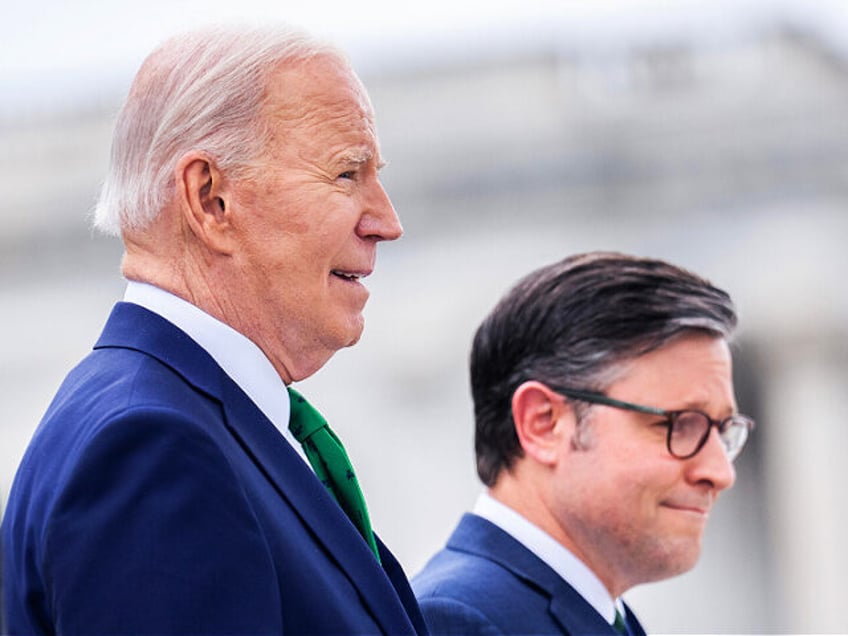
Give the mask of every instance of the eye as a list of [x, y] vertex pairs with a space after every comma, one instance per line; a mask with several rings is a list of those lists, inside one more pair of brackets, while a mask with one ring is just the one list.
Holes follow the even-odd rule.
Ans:
[[343, 172], [339, 174], [337, 178], [340, 179], [351, 180], [355, 178], [357, 174], [355, 170], [349, 170]]

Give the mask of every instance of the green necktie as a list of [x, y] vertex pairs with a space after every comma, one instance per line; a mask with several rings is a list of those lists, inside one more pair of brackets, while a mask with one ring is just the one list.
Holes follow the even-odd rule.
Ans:
[[329, 427], [325, 418], [294, 389], [288, 388], [290, 396], [291, 410], [289, 429], [303, 447], [305, 453], [317, 476], [354, 524], [370, 547], [379, 563], [380, 558], [363, 494], [360, 488], [351, 463], [341, 442]]

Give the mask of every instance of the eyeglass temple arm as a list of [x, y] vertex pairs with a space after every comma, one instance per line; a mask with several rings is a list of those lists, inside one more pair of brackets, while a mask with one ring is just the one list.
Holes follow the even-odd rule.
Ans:
[[643, 413], [665, 417], [670, 414], [667, 410], [640, 405], [615, 399], [599, 393], [567, 388], [560, 388], [559, 391], [568, 397], [589, 403], [600, 404]]

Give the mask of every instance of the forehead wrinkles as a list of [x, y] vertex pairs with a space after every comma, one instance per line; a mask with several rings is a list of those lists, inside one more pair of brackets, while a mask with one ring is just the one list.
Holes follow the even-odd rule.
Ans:
[[336, 165], [354, 165], [365, 164], [374, 160], [379, 161], [379, 149], [373, 122], [366, 118], [343, 114], [331, 115], [323, 111], [311, 111], [296, 119], [288, 118], [275, 127], [275, 142], [272, 146], [276, 155], [295, 155], [310, 162], [316, 161]]
[[282, 99], [270, 99], [266, 109], [267, 122], [272, 143], [270, 150], [272, 154], [302, 153], [327, 152], [326, 158], [354, 163], [364, 163], [379, 155], [378, 144], [373, 112], [364, 94], [351, 85], [349, 79], [343, 82], [339, 79], [333, 87], [327, 86], [324, 91], [309, 86], [306, 90], [291, 91]]
[[326, 57], [308, 60], [294, 66], [283, 69], [272, 75], [267, 88], [265, 113], [273, 120], [289, 124], [293, 130], [305, 126], [337, 123], [347, 127], [359, 125], [369, 130], [373, 129], [374, 123], [373, 109], [364, 88], [356, 75], [346, 65], [335, 59]]
[[287, 98], [275, 100], [272, 95], [266, 112], [275, 119], [291, 124], [295, 127], [315, 125], [339, 124], [345, 127], [359, 126], [371, 130], [374, 126], [374, 116], [369, 102], [363, 99], [361, 95], [357, 95], [358, 91], [331, 89], [331, 92], [317, 90], [299, 91], [289, 94]]

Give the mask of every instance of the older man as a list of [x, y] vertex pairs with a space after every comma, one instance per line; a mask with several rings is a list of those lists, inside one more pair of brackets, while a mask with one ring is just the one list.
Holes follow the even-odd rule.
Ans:
[[382, 164], [372, 109], [364, 88], [340, 52], [287, 28], [217, 28], [177, 36], [152, 53], [138, 72], [116, 126], [111, 165], [95, 215], [99, 228], [122, 235], [126, 250], [121, 270], [129, 282], [124, 301], [116, 305], [93, 352], [68, 375], [36, 432], [16, 476], [3, 525], [7, 625], [11, 633], [118, 634], [327, 634], [422, 633], [425, 629], [404, 573], [373, 533], [364, 500], [342, 446], [317, 413], [288, 385], [313, 374], [339, 349], [357, 343], [363, 328], [362, 310], [369, 294], [362, 280], [374, 271], [377, 243], [398, 238], [403, 229], [377, 175]]
[[678, 575], [696, 565], [708, 516], [719, 494], [734, 483], [733, 463], [754, 423], [736, 412], [728, 339], [737, 319], [728, 295], [692, 273], [663, 262], [617, 254], [597, 253], [576, 256], [531, 273], [506, 295], [478, 329], [471, 354], [471, 379], [475, 409], [477, 470], [488, 491], [481, 496], [472, 514], [465, 515], [446, 545], [412, 582], [428, 625], [434, 634], [645, 634], [638, 621], [620, 599], [634, 585]]

